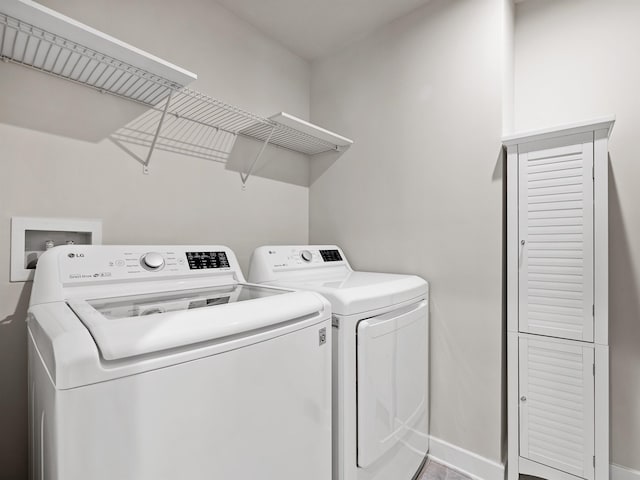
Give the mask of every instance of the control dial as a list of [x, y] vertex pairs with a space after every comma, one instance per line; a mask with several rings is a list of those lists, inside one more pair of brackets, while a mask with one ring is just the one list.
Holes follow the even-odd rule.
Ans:
[[310, 262], [312, 259], [312, 253], [308, 250], [305, 250], [301, 251], [301, 258], [306, 262]]
[[144, 255], [141, 259], [141, 263], [142, 267], [148, 270], [153, 271], [159, 270], [163, 268], [165, 264], [164, 258], [160, 253], [154, 252], [149, 252]]

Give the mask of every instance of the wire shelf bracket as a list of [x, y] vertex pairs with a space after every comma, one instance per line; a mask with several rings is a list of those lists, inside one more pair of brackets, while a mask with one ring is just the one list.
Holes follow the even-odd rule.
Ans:
[[149, 166], [152, 154], [155, 148], [167, 111], [172, 97], [172, 93], [170, 92], [167, 98], [165, 106], [163, 109], [162, 114], [158, 122], [157, 128], [149, 149], [146, 159], [143, 166], [143, 174], [149, 174]]
[[251, 174], [252, 174], [255, 167], [265, 150], [270, 141], [272, 136], [276, 129], [275, 124], [272, 128], [270, 133], [264, 141], [261, 148], [246, 173], [240, 173], [243, 191], [246, 189], [246, 183]]

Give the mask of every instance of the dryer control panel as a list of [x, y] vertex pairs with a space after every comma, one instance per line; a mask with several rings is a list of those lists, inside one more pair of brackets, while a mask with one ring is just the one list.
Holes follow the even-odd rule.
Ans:
[[351, 269], [341, 249], [333, 245], [303, 245], [301, 246], [266, 246], [257, 248], [253, 254], [249, 278], [259, 278], [258, 282], [269, 281], [274, 272], [298, 271], [311, 273], [313, 271], [320, 273], [330, 269]]
[[[329, 246], [325, 247], [309, 246], [298, 246], [288, 247], [278, 246], [276, 247], [267, 247], [266, 257], [271, 267], [277, 269], [291, 267], [314, 267], [327, 265], [344, 264], [345, 260], [341, 251], [338, 247]], [[259, 248], [253, 255], [257, 255]]]

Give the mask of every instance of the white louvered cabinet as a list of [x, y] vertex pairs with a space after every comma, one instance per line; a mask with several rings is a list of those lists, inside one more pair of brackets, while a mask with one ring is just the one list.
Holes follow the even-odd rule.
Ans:
[[608, 251], [608, 140], [615, 118], [608, 118], [504, 137], [503, 142], [507, 149], [507, 334], [508, 480], [517, 480], [520, 473], [553, 480], [609, 480]]
[[594, 346], [521, 336], [518, 340], [520, 412], [519, 419], [519, 440], [520, 456], [531, 460], [583, 478], [592, 480], [594, 476], [593, 456], [594, 452], [594, 379], [593, 371], [594, 357]]
[[519, 269], [519, 331], [549, 336], [588, 341], [593, 341], [593, 177], [593, 133], [566, 136], [554, 141], [531, 142], [518, 146], [518, 226], [520, 263]]

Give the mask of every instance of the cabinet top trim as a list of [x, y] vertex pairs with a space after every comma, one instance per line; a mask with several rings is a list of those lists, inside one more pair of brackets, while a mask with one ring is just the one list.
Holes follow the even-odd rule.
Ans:
[[601, 130], [606, 129], [608, 138], [610, 136], [615, 120], [615, 114], [585, 121], [577, 122], [540, 129], [518, 132], [506, 135], [502, 137], [502, 144], [507, 147], [514, 145], [547, 139], [597, 130]]

